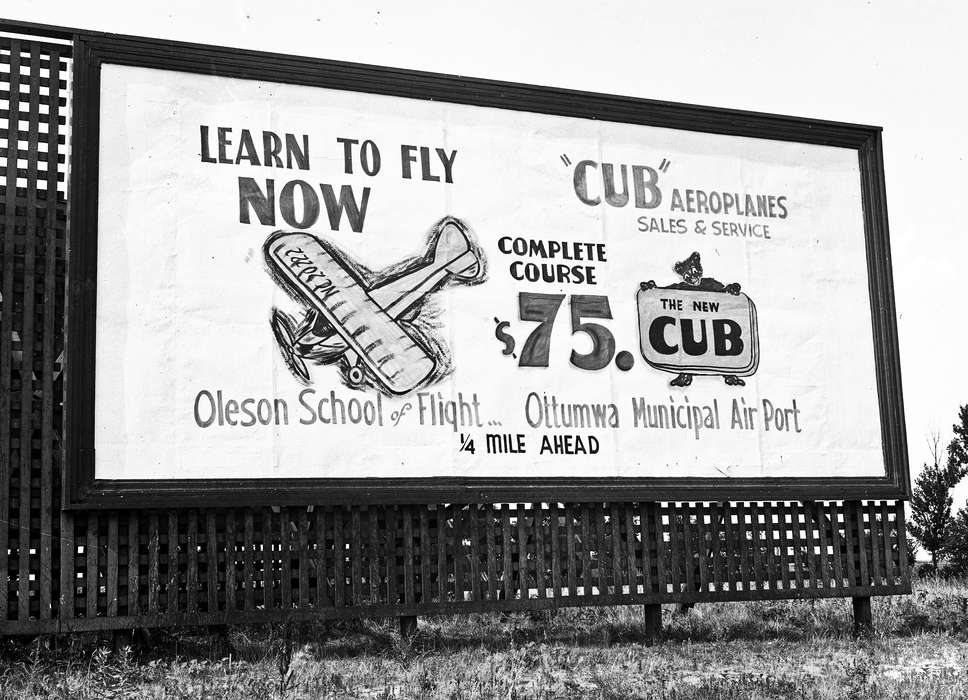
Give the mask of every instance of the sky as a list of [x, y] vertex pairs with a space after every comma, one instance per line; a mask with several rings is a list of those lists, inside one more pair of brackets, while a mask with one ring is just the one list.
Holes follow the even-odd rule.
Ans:
[[[968, 369], [964, 361], [966, 340], [964, 266], [968, 257], [968, 238], [964, 234], [967, 141], [964, 67], [968, 66], [967, 11], [962, 3], [836, 0], [818, 0], [809, 3], [747, 2], [530, 2], [494, 0], [485, 3], [373, 2], [205, 2], [30, 2], [6, 0], [0, 14], [9, 19], [600, 92], [882, 126], [906, 419], [912, 477], [930, 456], [928, 437], [936, 432], [946, 444], [959, 406], [968, 403]], [[966, 504], [968, 479], [956, 491], [956, 505]]]

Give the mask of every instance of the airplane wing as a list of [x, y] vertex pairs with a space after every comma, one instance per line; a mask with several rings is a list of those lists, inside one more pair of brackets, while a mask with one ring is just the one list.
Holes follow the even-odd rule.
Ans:
[[435, 370], [435, 361], [377, 303], [354, 277], [311, 235], [302, 233], [281, 233], [271, 236], [265, 245], [265, 256], [272, 270], [285, 285], [325, 318], [350, 349], [356, 352], [364, 364], [391, 393], [406, 394], [422, 382]]

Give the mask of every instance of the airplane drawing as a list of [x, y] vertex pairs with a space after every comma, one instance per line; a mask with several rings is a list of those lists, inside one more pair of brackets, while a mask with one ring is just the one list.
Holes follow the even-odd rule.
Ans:
[[276, 231], [267, 238], [263, 251], [270, 275], [293, 298], [307, 309], [301, 321], [274, 307], [269, 323], [286, 365], [297, 379], [306, 384], [311, 382], [307, 361], [319, 365], [342, 363], [344, 381], [354, 389], [371, 384], [391, 395], [402, 395], [431, 382], [447, 369], [447, 359], [439, 342], [427, 335], [426, 325], [421, 329], [416, 326], [426, 297], [448, 283], [477, 284], [485, 279], [484, 259], [467, 227], [455, 217], [445, 217], [432, 230], [428, 253], [422, 258], [401, 263], [377, 275], [354, 263], [332, 244], [307, 233]]

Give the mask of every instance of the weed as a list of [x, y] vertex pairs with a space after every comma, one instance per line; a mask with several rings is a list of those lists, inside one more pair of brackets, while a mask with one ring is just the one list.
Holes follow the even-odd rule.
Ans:
[[867, 697], [963, 697], [968, 683], [968, 583], [934, 578], [916, 582], [914, 595], [873, 600], [874, 638], [854, 639], [848, 601], [837, 599], [811, 601], [770, 601], [700, 605], [683, 615], [666, 606], [666, 642], [646, 647], [640, 607], [564, 609], [551, 614], [517, 613], [423, 618], [416, 636], [400, 638], [393, 620], [239, 626], [213, 635], [204, 630], [174, 630], [154, 633], [155, 646], [148, 650], [111, 652], [94, 633], [57, 640], [5, 641], [0, 646], [0, 698], [222, 697], [243, 699], [340, 697], [652, 697], [684, 700], [696, 698]]

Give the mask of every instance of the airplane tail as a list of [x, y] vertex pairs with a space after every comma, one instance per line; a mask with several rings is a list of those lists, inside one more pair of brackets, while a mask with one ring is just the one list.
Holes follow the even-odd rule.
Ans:
[[481, 267], [478, 256], [474, 254], [466, 229], [454, 219], [449, 217], [441, 222], [438, 235], [434, 245], [433, 260], [440, 262], [447, 261], [445, 269], [456, 278], [468, 280], [479, 276]]

